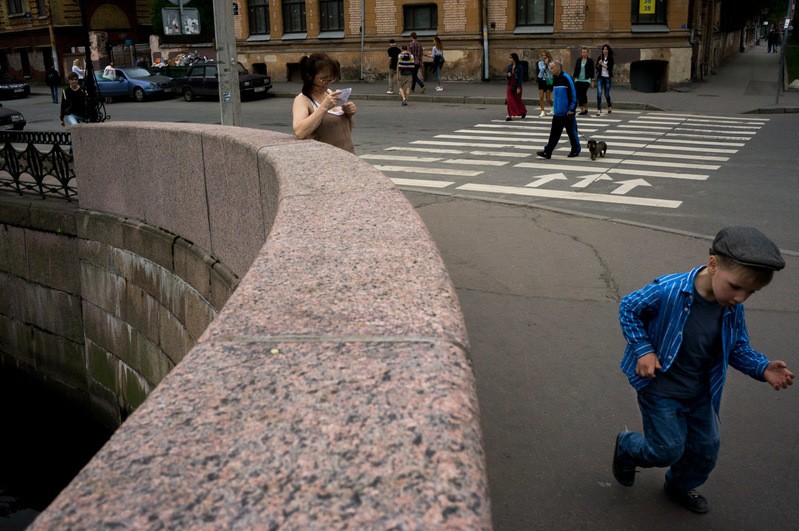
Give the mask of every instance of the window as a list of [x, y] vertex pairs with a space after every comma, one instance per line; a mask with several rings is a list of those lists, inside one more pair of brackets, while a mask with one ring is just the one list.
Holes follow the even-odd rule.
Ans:
[[284, 33], [302, 33], [306, 32], [306, 11], [305, 0], [282, 0], [283, 28]]
[[407, 5], [403, 6], [404, 25], [404, 31], [414, 31], [437, 30], [438, 17], [437, 10], [437, 5], [433, 4], [429, 5]]
[[523, 26], [548, 25], [550, 26], [554, 24], [554, 0], [517, 0], [516, 26]]
[[320, 31], [344, 31], [344, 13], [343, 0], [319, 0], [320, 20]]
[[648, 24], [667, 25], [667, 0], [632, 0], [631, 11], [631, 24], [636, 25], [644, 25]]
[[260, 35], [269, 34], [270, 30], [269, 9], [269, 4], [268, 0], [249, 0], [249, 26], [251, 35]]
[[21, 0], [8, 0], [8, 15], [20, 14], [24, 13], [23, 5]]
[[47, 16], [47, 13], [45, 0], [37, 0], [37, 7], [38, 15], [39, 17], [43, 17]]

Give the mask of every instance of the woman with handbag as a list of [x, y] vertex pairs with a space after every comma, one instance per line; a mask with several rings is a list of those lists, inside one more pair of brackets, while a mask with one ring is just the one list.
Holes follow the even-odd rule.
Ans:
[[444, 63], [443, 46], [441, 39], [437, 36], [434, 36], [434, 45], [430, 56], [433, 62], [436, 82], [437, 83], [436, 90], [439, 91], [443, 91], [443, 87], [441, 84], [441, 70]]
[[511, 64], [507, 68], [507, 76], [508, 80], [506, 92], [507, 109], [508, 113], [505, 121], [511, 121], [513, 116], [519, 116], [524, 119], [527, 113], [527, 109], [522, 100], [523, 68], [517, 53], [510, 53]]
[[552, 107], [553, 101], [552, 95], [554, 80], [550, 68], [550, 64], [552, 61], [552, 55], [547, 51], [541, 52], [541, 58], [537, 63], [537, 79], [539, 94], [540, 117], [546, 116], [545, 107], [545, 101]]

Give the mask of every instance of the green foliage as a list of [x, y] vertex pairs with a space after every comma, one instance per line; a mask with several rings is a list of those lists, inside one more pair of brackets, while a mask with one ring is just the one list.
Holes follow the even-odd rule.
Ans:
[[212, 0], [192, 0], [183, 6], [185, 7], [198, 9], [200, 17], [200, 23], [201, 33], [198, 35], [183, 35], [165, 36], [163, 31], [162, 8], [177, 8], [177, 5], [172, 3], [168, 0], [154, 0], [151, 11], [153, 27], [153, 32], [158, 35], [162, 43], [171, 44], [188, 44], [205, 43], [213, 41], [215, 33], [214, 28], [213, 5]]

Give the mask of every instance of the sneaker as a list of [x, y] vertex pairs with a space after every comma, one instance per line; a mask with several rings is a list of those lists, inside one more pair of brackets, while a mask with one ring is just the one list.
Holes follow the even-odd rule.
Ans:
[[667, 482], [664, 486], [664, 491], [671, 500], [680, 505], [696, 513], [703, 514], [708, 512], [710, 508], [707, 499], [695, 490], [691, 490], [686, 492], [678, 491], [677, 489], [671, 488]]
[[395, 93], [391, 90], [390, 90], [385, 93], [387, 94], [391, 94]]
[[577, 157], [579, 156], [579, 152], [570, 152], [567, 156], [567, 157], [572, 158]]
[[435, 90], [438, 91], [442, 91], [444, 90], [443, 87], [439, 86], [437, 86]]
[[545, 111], [541, 111], [539, 115], [539, 117], [545, 117], [546, 115]]
[[614, 449], [614, 452], [612, 464], [612, 469], [614, 477], [621, 485], [629, 487], [634, 485], [636, 470], [634, 466], [624, 466], [619, 458], [619, 445], [624, 432], [620, 432], [617, 437]]
[[403, 100], [401, 103], [402, 106], [406, 106], [408, 105], [407, 100]]
[[601, 109], [600, 109], [598, 110], [597, 111], [596, 116], [601, 116]]
[[545, 151], [539, 151], [535, 154], [537, 154], [537, 156], [547, 159], [549, 159], [551, 158], [551, 154], [550, 154]]
[[421, 94], [424, 94], [426, 91], [426, 86], [423, 86], [421, 90]]
[[607, 110], [608, 115], [609, 114], [612, 113], [612, 108], [609, 107]]

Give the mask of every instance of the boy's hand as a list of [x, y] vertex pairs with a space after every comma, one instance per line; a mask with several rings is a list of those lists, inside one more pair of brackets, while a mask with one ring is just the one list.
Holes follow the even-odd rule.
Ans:
[[642, 356], [637, 359], [636, 373], [639, 377], [646, 378], [655, 378], [655, 371], [661, 369], [661, 366], [656, 353], [652, 352]]
[[767, 366], [762, 377], [776, 390], [784, 389], [793, 384], [794, 375], [788, 368], [784, 361], [771, 361]]

